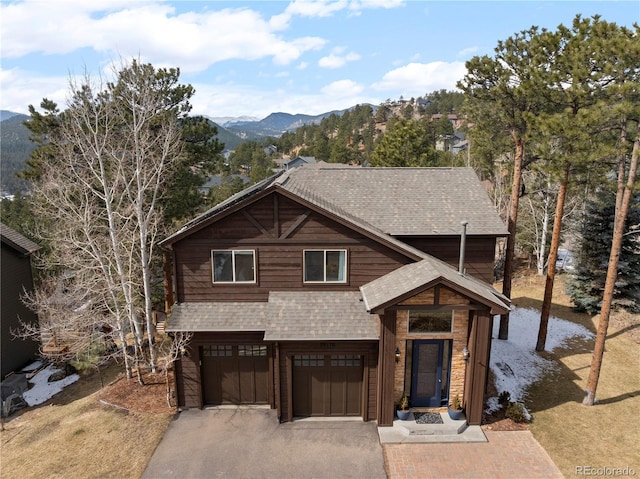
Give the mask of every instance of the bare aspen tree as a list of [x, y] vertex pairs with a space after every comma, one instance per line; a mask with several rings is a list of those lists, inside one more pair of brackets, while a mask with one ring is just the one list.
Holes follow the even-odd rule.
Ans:
[[[128, 65], [121, 65], [112, 82], [95, 81], [87, 75], [79, 82], [71, 78], [69, 85], [70, 94], [65, 109], [43, 128], [46, 134], [46, 154], [38, 163], [34, 192], [36, 215], [43, 220], [42, 236], [51, 247], [51, 253], [46, 259], [48, 269], [71, 274], [77, 291], [91, 296], [96, 307], [111, 316], [110, 326], [117, 335], [128, 378], [132, 376], [133, 358], [138, 379], [141, 383], [140, 362], [144, 360], [145, 328], [147, 335], [150, 368], [155, 372], [156, 364], [152, 327], [153, 255], [163, 219], [161, 202], [173, 173], [183, 161], [181, 132], [178, 123], [190, 110], [188, 100], [194, 92], [191, 87], [178, 84], [179, 70], [154, 69], [135, 60]], [[40, 296], [32, 298], [34, 302], [43, 301]], [[32, 118], [38, 118], [32, 108]], [[62, 309], [57, 316], [66, 314]]]

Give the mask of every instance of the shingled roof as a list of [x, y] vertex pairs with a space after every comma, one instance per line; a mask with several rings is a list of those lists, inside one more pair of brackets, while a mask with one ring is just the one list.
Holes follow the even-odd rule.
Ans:
[[0, 235], [2, 243], [6, 244], [25, 256], [31, 254], [40, 249], [40, 246], [22, 235], [8, 226], [0, 223]]
[[510, 300], [487, 284], [468, 276], [463, 275], [447, 264], [433, 257], [429, 257], [421, 261], [405, 265], [387, 274], [360, 287], [366, 311], [375, 312], [423, 290], [435, 284], [447, 284], [457, 291], [491, 308], [492, 314], [503, 314], [509, 310]]
[[277, 181], [283, 188], [303, 198], [344, 211], [393, 236], [424, 235], [460, 235], [462, 221], [468, 221], [467, 235], [480, 235], [503, 236], [509, 234], [472, 168], [369, 168], [329, 165], [323, 162], [294, 170]]
[[166, 246], [193, 230], [205, 225], [217, 215], [257, 194], [271, 189], [288, 193], [365, 229], [376, 235], [387, 235], [394, 237], [417, 235], [436, 236], [460, 235], [462, 229], [461, 222], [468, 221], [467, 235], [507, 236], [508, 232], [474, 172], [471, 168], [368, 168], [320, 162], [279, 173], [238, 193], [204, 213], [161, 242], [161, 246]]
[[378, 326], [375, 316], [367, 312], [362, 303], [360, 292], [356, 291], [316, 292], [271, 292], [268, 302], [244, 302], [180, 303], [173, 306], [166, 330], [170, 332], [181, 331], [218, 332], [241, 331], [265, 331], [264, 340], [353, 340], [378, 339]]

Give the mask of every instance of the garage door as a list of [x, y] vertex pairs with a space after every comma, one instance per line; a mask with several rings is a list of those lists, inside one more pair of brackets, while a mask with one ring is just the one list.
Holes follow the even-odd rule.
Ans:
[[292, 359], [293, 365], [292, 381], [293, 395], [293, 415], [297, 417], [320, 416], [361, 416], [363, 364], [362, 356], [341, 354], [343, 355], [294, 355]]
[[269, 374], [268, 347], [264, 345], [250, 345], [211, 345], [203, 346], [201, 351], [202, 365], [202, 378], [205, 404], [267, 404], [269, 400]]

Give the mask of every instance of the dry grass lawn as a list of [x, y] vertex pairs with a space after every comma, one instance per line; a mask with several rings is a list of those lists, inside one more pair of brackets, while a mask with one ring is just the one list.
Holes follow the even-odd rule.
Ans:
[[[164, 412], [142, 412], [103, 404], [100, 400], [109, 389], [99, 390], [99, 381], [93, 377], [88, 379], [82, 379], [40, 407], [28, 410], [5, 423], [5, 429], [0, 435], [0, 470], [2, 479], [87, 478], [139, 479], [164, 433], [173, 415], [168, 406]], [[162, 394], [159, 399], [163, 400], [163, 384], [148, 387], [154, 388]], [[108, 373], [109, 379], [113, 379], [118, 369], [113, 368]], [[115, 385], [122, 383], [121, 379]]]
[[[529, 429], [567, 478], [584, 477], [577, 468], [585, 466], [593, 468], [633, 468], [636, 476], [640, 476], [640, 315], [623, 314], [613, 317], [610, 323], [601, 373], [596, 395], [598, 403], [594, 406], [588, 407], [581, 404], [592, 358], [593, 341], [577, 341], [567, 347], [552, 353], [545, 351], [544, 356], [557, 362], [560, 368], [529, 388], [526, 403], [534, 418]], [[592, 331], [596, 331], [598, 317], [572, 312], [570, 299], [564, 294], [564, 279], [561, 275], [556, 283], [551, 315], [580, 324]], [[544, 288], [544, 279], [535, 277], [524, 277], [515, 282], [512, 294], [513, 302], [518, 306], [540, 309]]]

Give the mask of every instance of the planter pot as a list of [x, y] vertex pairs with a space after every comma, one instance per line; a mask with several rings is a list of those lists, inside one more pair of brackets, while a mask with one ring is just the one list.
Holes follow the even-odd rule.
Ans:
[[461, 410], [454, 410], [450, 408], [448, 408], [448, 412], [449, 416], [452, 420], [459, 420], [463, 418], [464, 414], [464, 410], [460, 409]]
[[399, 410], [398, 408], [397, 413], [397, 415], [400, 420], [407, 420], [409, 417], [411, 413], [410, 410]]

